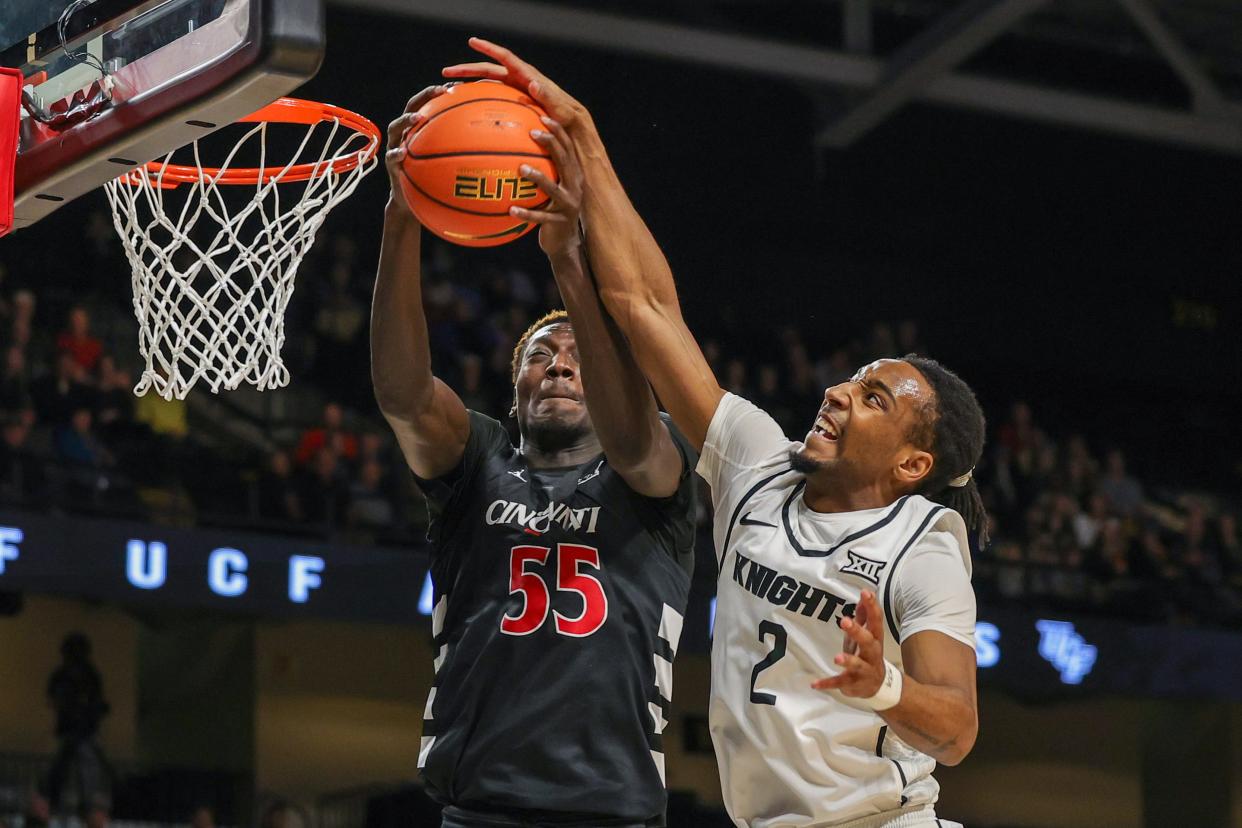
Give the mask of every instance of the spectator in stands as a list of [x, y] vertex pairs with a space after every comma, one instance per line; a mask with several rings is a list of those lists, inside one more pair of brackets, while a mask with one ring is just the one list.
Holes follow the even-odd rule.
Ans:
[[338, 257], [329, 268], [327, 281], [319, 292], [314, 327], [316, 338], [316, 373], [323, 381], [332, 383], [336, 386], [356, 384], [352, 379], [361, 373], [364, 377], [367, 372], [358, 370], [359, 365], [365, 366], [366, 360], [361, 351], [361, 334], [367, 321], [367, 308], [354, 292], [352, 274], [352, 256]]
[[356, 460], [358, 453], [358, 445], [356, 436], [344, 428], [344, 411], [337, 402], [329, 402], [324, 406], [322, 424], [303, 432], [295, 453], [295, 461], [300, 466], [305, 466], [312, 461], [322, 448], [329, 447], [345, 461], [352, 462]]
[[[117, 368], [114, 357], [105, 354], [99, 361], [99, 373], [95, 413], [96, 426], [104, 439], [113, 442], [131, 436], [134, 424], [135, 398], [132, 391], [133, 383], [129, 374]], [[152, 392], [146, 396], [155, 396]]]
[[780, 425], [785, 434], [796, 434], [798, 423], [794, 419], [802, 417], [803, 411], [796, 412], [792, 407], [790, 394], [781, 388], [780, 375], [776, 365], [769, 363], [762, 363], [758, 368], [757, 385], [752, 401], [769, 413], [774, 420]]
[[74, 410], [68, 423], [57, 427], [54, 439], [58, 456], [67, 463], [87, 469], [98, 470], [110, 467], [114, 464], [114, 458], [95, 433], [93, 427], [93, 416], [90, 408], [81, 407]]
[[10, 293], [6, 288], [5, 283], [9, 281], [9, 275], [7, 267], [2, 263], [0, 263], [0, 323], [7, 328], [8, 324], [11, 320], [13, 311]]
[[90, 318], [87, 309], [81, 305], [76, 305], [70, 310], [67, 329], [59, 334], [56, 344], [57, 352], [70, 354], [78, 365], [87, 373], [94, 371], [103, 352], [102, 341], [90, 334]]
[[1100, 479], [1099, 488], [1108, 498], [1114, 509], [1119, 514], [1130, 518], [1138, 513], [1143, 506], [1143, 486], [1125, 471], [1125, 455], [1120, 448], [1115, 448], [1107, 454], [1109, 455], [1104, 467], [1104, 477]]
[[28, 375], [37, 377], [48, 364], [43, 354], [45, 343], [38, 336], [34, 324], [37, 301], [34, 293], [25, 289], [14, 292], [11, 307], [11, 313], [5, 328], [5, 344], [19, 346], [26, 356]]
[[898, 356], [896, 339], [891, 325], [883, 322], [878, 322], [873, 325], [863, 362], [868, 363], [877, 359], [890, 358]]
[[995, 580], [996, 589], [1000, 596], [1006, 599], [1019, 599], [1025, 596], [1026, 569], [1022, 547], [1018, 543], [1010, 541], [997, 543], [993, 555], [997, 561]]
[[898, 354], [916, 354], [925, 356], [929, 355], [927, 346], [921, 338], [918, 324], [915, 320], [905, 319], [898, 324], [896, 337]]
[[[189, 443], [188, 410], [186, 401], [181, 399], [165, 399], [152, 389], [142, 396], [131, 399], [133, 407], [133, 428], [122, 424], [119, 429], [120, 433], [132, 435], [131, 443], [141, 450], [140, 467], [133, 470], [144, 483], [179, 501], [176, 508], [193, 511], [194, 504], [188, 500], [184, 486], [203, 470], [192, 459], [192, 447]], [[112, 373], [109, 379], [109, 386], [115, 386], [124, 380], [128, 388], [128, 377]], [[121, 388], [113, 387], [112, 398], [117, 405], [125, 405], [120, 400]], [[156, 371], [163, 377], [167, 372], [157, 366]]]
[[816, 367], [818, 385], [822, 388], [828, 388], [849, 380], [854, 374], [855, 360], [847, 348], [836, 348], [827, 359], [821, 361]]
[[1104, 524], [1109, 518], [1109, 503], [1107, 497], [1098, 492], [1090, 495], [1088, 509], [1076, 511], [1071, 522], [1076, 541], [1080, 549], [1087, 550], [1092, 548], [1096, 543]]
[[1161, 580], [1167, 585], [1174, 584], [1182, 579], [1183, 571], [1174, 559], [1160, 534], [1154, 526], [1147, 526], [1138, 534], [1139, 562], [1142, 574], [1150, 578]]
[[302, 504], [299, 484], [293, 473], [292, 465], [288, 453], [282, 450], [276, 450], [269, 455], [267, 465], [260, 475], [257, 488], [257, 504], [258, 514], [262, 519], [300, 523], [308, 516]]
[[1125, 455], [1120, 449], [1114, 449], [1107, 454], [1105, 474], [1099, 485], [1101, 491], [1108, 497], [1113, 510], [1124, 517], [1132, 517], [1138, 514], [1144, 503], [1144, 496], [1141, 484], [1127, 473]]
[[1188, 588], [1184, 594], [1185, 610], [1188, 615], [1204, 614], [1216, 622], [1228, 624], [1235, 622], [1242, 611], [1242, 601], [1227, 585], [1225, 567], [1209, 534], [1206, 508], [1200, 501], [1192, 500], [1187, 504], [1184, 524], [1170, 544], [1171, 555], [1179, 564], [1184, 573]]
[[51, 819], [51, 809], [47, 798], [36, 789], [32, 789], [28, 794], [22, 821], [23, 828], [47, 828]]
[[[424, 275], [424, 303], [427, 320], [428, 337], [434, 354], [444, 354], [451, 358], [462, 351], [463, 340], [460, 320], [457, 314], [460, 308], [452, 282], [446, 278], [428, 278]], [[510, 313], [514, 312], [517, 308], [510, 308]]]
[[791, 339], [786, 346], [786, 369], [788, 373], [786, 387], [791, 397], [786, 403], [793, 409], [799, 411], [812, 410], [817, 407], [813, 404], [822, 397], [823, 389], [817, 385], [815, 380], [814, 365], [810, 359], [806, 346], [799, 339]]
[[297, 828], [308, 824], [307, 820], [302, 817], [301, 809], [295, 808], [283, 799], [278, 799], [263, 809], [262, 817], [258, 818], [258, 828]]
[[362, 463], [357, 476], [351, 485], [349, 492], [348, 521], [350, 526], [365, 529], [379, 529], [389, 527], [393, 524], [394, 516], [393, 502], [383, 487], [384, 479], [384, 468], [377, 460], [371, 459]]
[[99, 825], [97, 811], [102, 810], [105, 824], [112, 783], [112, 772], [102, 749], [96, 739], [98, 728], [111, 709], [103, 694], [102, 678], [90, 659], [91, 649], [89, 639], [81, 633], [72, 633], [63, 640], [61, 647], [62, 663], [48, 680], [47, 697], [56, 715], [55, 733], [60, 746], [48, 774], [48, 788], [53, 809], [60, 812], [72, 812]]
[[341, 525], [348, 514], [349, 496], [349, 483], [337, 453], [331, 446], [326, 445], [319, 448], [313, 457], [310, 467], [300, 475], [299, 495], [308, 522], [331, 525]]
[[30, 348], [33, 336], [32, 322], [28, 319], [19, 317], [13, 319], [8, 327], [6, 344], [18, 347], [25, 352]]
[[726, 364], [724, 385], [727, 390], [737, 395], [749, 398], [751, 394], [747, 381], [747, 365], [742, 359], [734, 357], [728, 360]]
[[56, 373], [33, 383], [31, 391], [40, 420], [53, 425], [67, 424], [73, 412], [82, 409], [90, 410], [94, 407], [96, 391], [91, 386], [86, 372], [70, 353], [62, 352], [56, 360]]
[[117, 243], [116, 231], [111, 218], [105, 210], [93, 210], [86, 219], [83, 237], [86, 243], [84, 247], [92, 262], [100, 266], [111, 265], [116, 266], [123, 263], [122, 249]]
[[17, 290], [13, 295], [12, 308], [12, 318], [24, 318], [32, 321], [37, 307], [37, 298], [33, 291], [26, 289]]
[[1069, 492], [1079, 498], [1089, 497], [1098, 484], [1099, 464], [1091, 453], [1085, 437], [1080, 434], [1074, 434], [1067, 441], [1065, 455], [1065, 482]]
[[703, 351], [704, 357], [714, 374], [718, 375], [723, 373], [720, 363], [721, 361], [721, 348], [717, 339], [706, 339], [703, 344]]
[[1163, 613], [1157, 602], [1152, 599], [1157, 591], [1146, 588], [1135, 567], [1131, 543], [1120, 520], [1114, 517], [1107, 520], [1104, 524], [1099, 538], [1095, 572], [1101, 585], [1096, 602], [1109, 613], [1131, 618], [1158, 619]]
[[88, 808], [85, 817], [85, 828], [106, 828], [109, 824], [109, 813], [110, 807], [108, 803], [101, 801], [97, 801]]
[[479, 356], [472, 354], [464, 354], [460, 359], [461, 373], [461, 380], [456, 386], [460, 398], [467, 409], [478, 411], [484, 411], [493, 410], [493, 398], [483, 389], [483, 361]]
[[380, 463], [386, 474], [390, 463], [390, 456], [384, 436], [377, 431], [367, 430], [360, 435], [359, 442], [359, 453], [356, 461], [360, 464], [373, 460]]
[[27, 344], [33, 332], [33, 323], [37, 305], [37, 300], [35, 295], [31, 290], [17, 290], [13, 295], [8, 323], [9, 342], [16, 341], [15, 331], [20, 324], [24, 328], [23, 345]]
[[3, 372], [0, 376], [0, 410], [13, 411], [29, 406], [33, 400], [30, 388], [30, 380], [27, 370], [25, 352], [20, 346], [10, 345], [5, 351]]
[[46, 482], [43, 459], [37, 456], [29, 447], [30, 426], [17, 412], [6, 415], [0, 436], [0, 498], [10, 502], [23, 502], [39, 498], [43, 492]]
[[179, 399], [166, 400], [153, 390], [137, 398], [134, 404], [134, 419], [138, 422], [146, 425], [153, 434], [178, 446], [189, 434], [186, 401]]
[[1220, 557], [1230, 575], [1231, 584], [1236, 588], [1242, 588], [1242, 545], [1239, 540], [1236, 515], [1229, 511], [1223, 511], [1218, 515], [1216, 523], [1217, 543]]
[[215, 814], [213, 808], [207, 805], [200, 805], [194, 810], [190, 820], [190, 828], [216, 828], [216, 823]]
[[1010, 454], [1027, 468], [1033, 466], [1033, 453], [1043, 441], [1042, 434], [1034, 422], [1030, 406], [1025, 401], [1017, 401], [1011, 406], [1009, 419], [999, 427], [997, 435], [998, 442], [1009, 450]]

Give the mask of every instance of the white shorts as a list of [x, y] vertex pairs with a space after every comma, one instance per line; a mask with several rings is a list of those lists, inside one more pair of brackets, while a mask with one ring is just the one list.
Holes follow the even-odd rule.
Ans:
[[832, 826], [835, 828], [965, 828], [961, 823], [936, 817], [934, 809], [931, 805], [923, 805], [912, 809], [866, 817]]

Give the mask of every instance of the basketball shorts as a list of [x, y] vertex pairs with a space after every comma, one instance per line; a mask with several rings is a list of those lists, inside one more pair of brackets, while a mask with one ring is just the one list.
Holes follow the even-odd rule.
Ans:
[[442, 828], [647, 828], [646, 824], [596, 820], [568, 823], [520, 816], [472, 811], [454, 806], [446, 806], [442, 812]]

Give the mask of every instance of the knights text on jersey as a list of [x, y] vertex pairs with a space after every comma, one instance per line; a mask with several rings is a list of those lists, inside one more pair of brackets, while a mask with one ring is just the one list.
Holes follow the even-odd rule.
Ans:
[[427, 701], [419, 763], [428, 791], [439, 801], [466, 809], [558, 823], [662, 825], [666, 801], [662, 739], [672, 693], [672, 662], [679, 640], [690, 581], [694, 533], [693, 449], [670, 427], [687, 463], [679, 489], [670, 499], [652, 499], [634, 493], [600, 455], [574, 469], [534, 474], [498, 422], [470, 411], [470, 435], [459, 468], [443, 479], [419, 482], [428, 498], [442, 508], [430, 531], [433, 548], [435, 679]]
[[729, 393], [722, 399], [709, 428], [698, 469], [711, 486], [715, 510], [714, 538], [720, 567], [712, 655], [712, 683], [709, 716], [726, 806], [735, 824], [747, 828], [818, 828], [934, 804], [939, 789], [931, 774], [936, 762], [896, 737], [877, 713], [836, 692], [811, 689], [812, 681], [840, 672], [832, 660], [844, 647], [840, 619], [853, 614], [862, 589], [874, 591], [885, 614], [886, 658], [901, 668], [900, 642], [917, 632], [934, 629], [973, 647], [975, 612], [966, 529], [959, 514], [917, 495], [903, 497], [887, 507], [829, 515], [810, 511], [803, 502], [804, 478], [789, 465], [790, 451], [798, 448], [768, 415], [745, 400]]

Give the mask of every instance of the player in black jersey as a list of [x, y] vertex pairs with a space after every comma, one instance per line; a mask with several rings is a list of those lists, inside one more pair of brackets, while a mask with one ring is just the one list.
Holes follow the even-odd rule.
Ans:
[[662, 826], [666, 795], [661, 737], [671, 697], [672, 666], [689, 589], [694, 529], [693, 449], [668, 425], [616, 328], [604, 314], [588, 278], [577, 227], [582, 174], [562, 157], [561, 183], [547, 187], [551, 202], [539, 237], [565, 301], [569, 316], [552, 314], [532, 326], [514, 352], [513, 377], [520, 446], [514, 447], [499, 421], [466, 409], [453, 391], [432, 373], [419, 270], [421, 228], [396, 188], [402, 135], [418, 120], [417, 109], [444, 89], [436, 86], [415, 95], [388, 130], [387, 166], [395, 184], [388, 204], [372, 310], [372, 372], [377, 400], [426, 496], [441, 508], [429, 532], [433, 547], [435, 679], [427, 701], [419, 763], [429, 793], [445, 805], [444, 826]]

